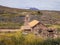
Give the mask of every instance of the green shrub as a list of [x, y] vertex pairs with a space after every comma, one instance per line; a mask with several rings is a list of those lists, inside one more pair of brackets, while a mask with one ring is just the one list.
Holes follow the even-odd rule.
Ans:
[[18, 32], [18, 31], [14, 33], [2, 33], [0, 36], [0, 45], [60, 45], [60, 38], [54, 39], [45, 39], [45, 40], [42, 38], [35, 36], [37, 35], [31, 34], [23, 35], [22, 32]]

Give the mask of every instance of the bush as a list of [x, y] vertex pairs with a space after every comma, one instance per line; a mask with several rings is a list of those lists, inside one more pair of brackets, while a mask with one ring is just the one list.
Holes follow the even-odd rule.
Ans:
[[0, 36], [0, 45], [60, 45], [60, 38], [54, 39], [48, 39], [44, 40], [43, 38], [38, 37], [35, 35], [31, 33], [32, 34], [23, 35], [22, 32], [18, 32], [18, 31], [14, 33], [4, 33], [1, 35]]

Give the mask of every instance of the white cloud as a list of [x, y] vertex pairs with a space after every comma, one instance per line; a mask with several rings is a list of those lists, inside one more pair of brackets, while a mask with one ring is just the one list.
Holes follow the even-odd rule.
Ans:
[[54, 10], [60, 10], [60, 0], [0, 0], [0, 5], [3, 5], [13, 7], [22, 8], [35, 7], [40, 8], [38, 9], [42, 9], [45, 10], [43, 9]]

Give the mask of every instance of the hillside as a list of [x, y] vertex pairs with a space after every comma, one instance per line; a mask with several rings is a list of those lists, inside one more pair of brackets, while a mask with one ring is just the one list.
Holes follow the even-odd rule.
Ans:
[[24, 22], [24, 18], [26, 14], [25, 13], [25, 12], [30, 13], [32, 14], [31, 19], [31, 20], [35, 19], [39, 20], [44, 24], [60, 24], [60, 11], [56, 11], [42, 10], [38, 11], [40, 10], [36, 10], [24, 9], [10, 8], [11, 7], [0, 6], [0, 28], [20, 28], [21, 24], [22, 26]]

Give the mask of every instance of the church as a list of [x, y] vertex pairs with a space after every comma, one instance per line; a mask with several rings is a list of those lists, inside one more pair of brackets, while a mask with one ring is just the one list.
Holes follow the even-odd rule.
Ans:
[[21, 28], [22, 31], [26, 33], [30, 33], [31, 32], [35, 34], [35, 35], [39, 35], [43, 37], [54, 37], [55, 31], [56, 30], [49, 28], [51, 29], [48, 28], [43, 24], [39, 21], [38, 20], [34, 20], [30, 21], [30, 15], [26, 15], [24, 20], [24, 24]]

